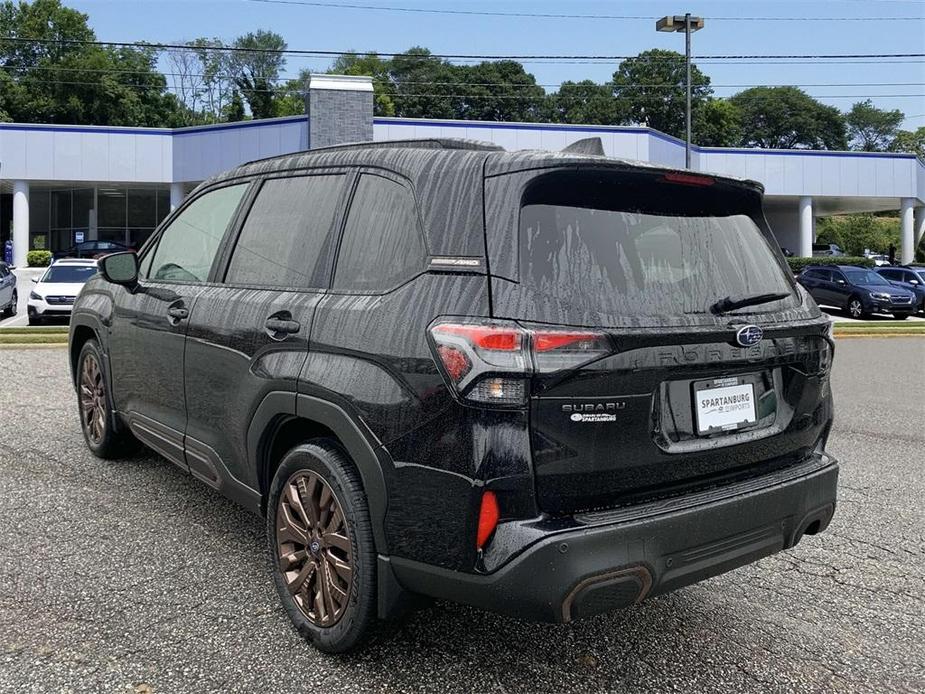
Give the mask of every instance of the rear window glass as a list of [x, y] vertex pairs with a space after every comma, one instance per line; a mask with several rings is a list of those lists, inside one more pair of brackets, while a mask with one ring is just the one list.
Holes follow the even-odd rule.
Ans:
[[[552, 307], [561, 321], [581, 321], [592, 315], [641, 317], [688, 316], [710, 313], [710, 307], [721, 298], [782, 292], [790, 295], [786, 299], [733, 311], [740, 314], [768, 312], [797, 304], [792, 287], [755, 221], [746, 214], [723, 214], [722, 205], [695, 202], [697, 193], [672, 184], [659, 189], [655, 183], [645, 188], [636, 186], [631, 196], [615, 181], [602, 180], [563, 188], [560, 184], [552, 196], [555, 204], [546, 203], [542, 194], [527, 194], [520, 218], [520, 282], [534, 294], [533, 301], [547, 317]], [[703, 196], [718, 198], [716, 191]]]

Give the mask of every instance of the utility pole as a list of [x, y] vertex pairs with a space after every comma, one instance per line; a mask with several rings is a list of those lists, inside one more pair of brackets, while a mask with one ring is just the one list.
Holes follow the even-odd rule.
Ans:
[[685, 32], [686, 96], [686, 120], [685, 165], [687, 169], [691, 169], [691, 133], [692, 129], [691, 98], [692, 89], [691, 80], [691, 33], [704, 28], [704, 20], [700, 17], [693, 17], [689, 12], [682, 16], [666, 16], [658, 20], [656, 24], [657, 31], [666, 32]]

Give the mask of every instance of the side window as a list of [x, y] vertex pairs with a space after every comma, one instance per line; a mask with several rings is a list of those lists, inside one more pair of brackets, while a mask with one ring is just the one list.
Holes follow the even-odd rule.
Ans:
[[147, 272], [147, 278], [154, 280], [168, 280], [197, 283], [206, 281], [214, 258], [230, 221], [248, 185], [243, 183], [217, 189], [203, 195], [194, 201], [162, 232]]
[[839, 281], [843, 281], [847, 282], [847, 280], [843, 273], [837, 270], [830, 271], [831, 277], [831, 281], [838, 283]]
[[225, 278], [226, 283], [280, 287], [322, 288], [327, 286], [330, 265], [333, 222], [344, 186], [346, 177], [339, 174], [270, 179], [262, 185], [239, 235]]
[[341, 242], [333, 285], [334, 289], [384, 291], [398, 285], [423, 269], [425, 252], [412, 192], [409, 188], [395, 181], [373, 174], [361, 174], [347, 218]]

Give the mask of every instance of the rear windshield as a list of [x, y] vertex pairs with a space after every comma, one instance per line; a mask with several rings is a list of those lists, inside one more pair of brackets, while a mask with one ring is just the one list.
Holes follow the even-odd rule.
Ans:
[[723, 213], [722, 205], [716, 205], [716, 190], [707, 205], [696, 201], [697, 190], [672, 193], [683, 186], [668, 185], [643, 195], [627, 196], [625, 188], [613, 183], [609, 195], [606, 180], [591, 185], [565, 192], [559, 186], [552, 205], [536, 194], [525, 197], [520, 219], [520, 282], [531, 290], [537, 304], [556, 305], [562, 320], [596, 315], [635, 317], [693, 316], [710, 313], [710, 307], [724, 297], [738, 298], [769, 293], [786, 293], [785, 299], [733, 311], [738, 314], [761, 313], [794, 307], [798, 302], [793, 287], [754, 220], [746, 213]]
[[61, 265], [49, 268], [42, 280], [43, 283], [84, 283], [98, 271], [96, 265], [83, 265], [77, 266]]

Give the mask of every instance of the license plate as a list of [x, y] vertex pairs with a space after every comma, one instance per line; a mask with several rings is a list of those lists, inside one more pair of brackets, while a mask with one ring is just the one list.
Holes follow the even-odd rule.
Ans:
[[716, 431], [734, 430], [757, 421], [754, 393], [754, 385], [750, 383], [730, 385], [723, 385], [730, 380], [722, 379], [711, 386], [695, 389], [695, 405], [698, 433], [704, 434]]

